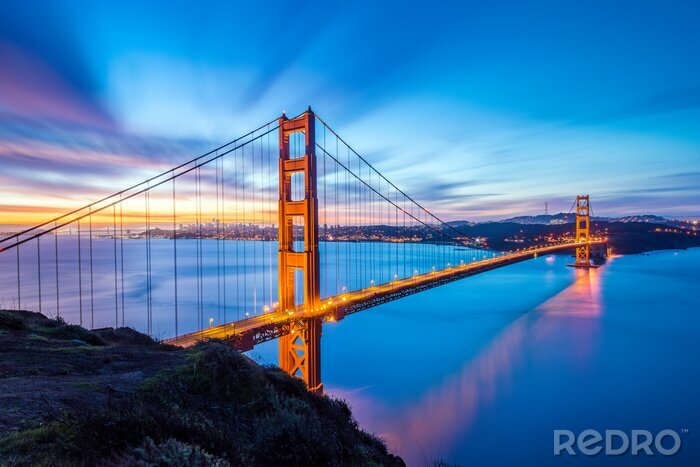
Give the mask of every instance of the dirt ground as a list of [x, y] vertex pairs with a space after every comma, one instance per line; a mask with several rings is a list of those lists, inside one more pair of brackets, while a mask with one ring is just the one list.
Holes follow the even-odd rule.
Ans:
[[0, 433], [24, 429], [33, 422], [60, 418], [68, 411], [87, 411], [100, 407], [107, 408], [126, 398], [147, 377], [166, 367], [178, 364], [183, 358], [183, 352], [170, 346], [159, 345], [128, 329], [106, 329], [93, 332], [103, 341], [105, 345], [90, 345], [79, 339], [70, 339], [63, 336], [58, 337], [50, 332], [54, 328], [46, 328], [41, 315], [27, 313], [29, 324], [26, 329], [0, 329], [0, 427]]

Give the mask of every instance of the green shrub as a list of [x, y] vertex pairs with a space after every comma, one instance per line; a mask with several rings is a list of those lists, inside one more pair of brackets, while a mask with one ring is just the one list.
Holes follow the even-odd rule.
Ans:
[[230, 463], [223, 459], [217, 458], [198, 447], [183, 443], [175, 439], [171, 438], [161, 443], [157, 444], [150, 438], [146, 438], [145, 442], [139, 447], [134, 449], [130, 452], [116, 458], [114, 463], [118, 465], [126, 465], [143, 467], [152, 466], [181, 466], [202, 467], [206, 466], [215, 467], [229, 467]]
[[0, 440], [0, 465], [55, 465], [59, 464], [61, 448], [70, 442], [70, 432], [66, 430], [64, 426], [56, 423], [52, 423], [5, 435]]

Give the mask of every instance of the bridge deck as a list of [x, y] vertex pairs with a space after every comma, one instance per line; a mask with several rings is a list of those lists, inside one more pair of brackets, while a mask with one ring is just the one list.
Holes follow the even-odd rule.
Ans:
[[[203, 339], [215, 338], [231, 340], [234, 345], [242, 350], [249, 350], [254, 345], [289, 333], [292, 324], [306, 318], [319, 317], [326, 321], [333, 321], [341, 319], [346, 315], [356, 312], [473, 275], [526, 260], [541, 255], [585, 245], [584, 241], [563, 243], [506, 254], [493, 258], [471, 263], [461, 264], [440, 270], [390, 282], [332, 297], [323, 299], [320, 308], [309, 310], [302, 305], [290, 310], [274, 309], [268, 313], [168, 339], [165, 343], [184, 347], [188, 347]], [[602, 244], [604, 240], [592, 240], [590, 244]]]

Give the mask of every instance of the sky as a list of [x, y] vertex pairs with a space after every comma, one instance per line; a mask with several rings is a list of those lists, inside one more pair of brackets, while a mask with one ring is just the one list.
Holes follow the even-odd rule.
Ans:
[[295, 115], [310, 105], [381, 172], [433, 212], [446, 219], [490, 220], [543, 212], [547, 200], [551, 212], [567, 211], [577, 194], [590, 194], [596, 215], [654, 214], [677, 218], [700, 218], [700, 9], [695, 2], [652, 1], [586, 2], [342, 2], [180, 2], [24, 1], [4, 0], [0, 22], [0, 224], [37, 222], [144, 179], [275, 118], [284, 111]]

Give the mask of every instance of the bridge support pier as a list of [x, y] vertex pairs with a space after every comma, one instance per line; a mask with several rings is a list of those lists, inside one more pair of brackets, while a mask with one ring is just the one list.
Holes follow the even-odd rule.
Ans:
[[[280, 153], [279, 158], [279, 224], [278, 277], [279, 309], [293, 313], [296, 305], [295, 296], [297, 272], [303, 274], [304, 306], [305, 312], [312, 313], [320, 304], [320, 284], [318, 238], [318, 210], [315, 141], [315, 117], [310, 108], [301, 116], [290, 121], [284, 114], [279, 120]], [[279, 339], [279, 362], [282, 369], [292, 375], [302, 378], [311, 391], [322, 392], [320, 365], [321, 318], [303, 318], [291, 325], [290, 333]], [[301, 134], [304, 138], [304, 155], [290, 153], [290, 135]], [[304, 199], [292, 199], [292, 179], [294, 174], [302, 174], [297, 180], [304, 182]], [[303, 250], [295, 251], [294, 246], [294, 221], [303, 226]]]
[[312, 392], [323, 393], [323, 386], [321, 382], [320, 359], [321, 347], [320, 349], [321, 327], [322, 323], [320, 318], [310, 318], [292, 324], [290, 334], [280, 337], [280, 367], [291, 375], [303, 379]]
[[592, 245], [590, 250], [591, 258], [595, 259], [598, 261], [603, 261], [607, 258], [608, 254], [608, 244], [604, 242], [603, 243], [599, 243]]

